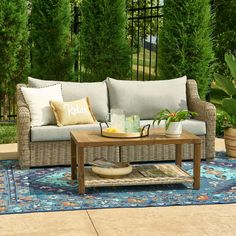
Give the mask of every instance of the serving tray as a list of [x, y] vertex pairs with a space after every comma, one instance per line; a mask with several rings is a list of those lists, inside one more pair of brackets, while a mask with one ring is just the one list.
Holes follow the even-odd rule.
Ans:
[[105, 123], [108, 128], [110, 126], [106, 123], [108, 122], [100, 122], [100, 127], [101, 135], [105, 137], [114, 138], [140, 138], [145, 137], [149, 135], [150, 124], [148, 124], [142, 127], [140, 131], [141, 132], [116, 132], [116, 133], [105, 131], [102, 126], [102, 123]]

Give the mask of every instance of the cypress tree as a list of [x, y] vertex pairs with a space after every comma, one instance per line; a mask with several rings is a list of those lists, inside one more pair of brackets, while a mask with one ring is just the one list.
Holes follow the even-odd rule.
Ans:
[[127, 79], [130, 69], [130, 50], [128, 46], [128, 42], [126, 36], [126, 29], [127, 21], [125, 0], [84, 0], [81, 4], [81, 15], [82, 13], [81, 22], [82, 22], [80, 36], [81, 58], [81, 64], [86, 73], [84, 77], [86, 81], [102, 81], [108, 76], [120, 79]]
[[235, 15], [236, 9], [236, 1], [234, 0], [215, 0], [215, 29], [214, 33], [216, 41], [215, 47], [216, 57], [218, 61], [217, 68], [218, 66], [218, 72], [221, 74], [227, 74], [229, 75], [230, 73], [226, 64], [224, 58], [225, 53], [229, 51], [236, 55], [236, 13]]
[[199, 90], [200, 96], [204, 99], [209, 85], [212, 79], [213, 62], [214, 54], [212, 49], [213, 45], [211, 36], [212, 34], [211, 20], [212, 22], [211, 8], [209, 0], [190, 0], [186, 1], [180, 0], [165, 0], [164, 5], [164, 9], [163, 28], [160, 34], [159, 43], [159, 67], [160, 79], [170, 79], [185, 75], [190, 79], [196, 80]]
[[3, 101], [3, 113], [4, 119], [8, 119], [9, 105], [9, 95], [13, 95], [14, 90], [16, 83], [22, 82], [26, 75], [29, 64], [28, 57], [28, 46], [27, 42], [28, 38], [28, 23], [27, 0], [1, 0], [0, 3], [0, 90], [1, 104]]
[[32, 12], [31, 16], [32, 30], [31, 39], [32, 37], [32, 76], [43, 79], [48, 80], [67, 80], [71, 77], [72, 73], [73, 59], [73, 49], [70, 29], [71, 23], [71, 9], [70, 0], [32, 0]]

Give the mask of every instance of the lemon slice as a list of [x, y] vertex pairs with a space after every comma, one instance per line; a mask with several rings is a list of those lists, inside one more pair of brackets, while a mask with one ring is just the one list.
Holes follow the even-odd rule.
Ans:
[[117, 128], [109, 127], [110, 128], [106, 128], [105, 131], [108, 132], [115, 133], [119, 133], [120, 132]]
[[120, 132], [117, 128], [113, 128], [112, 132], [115, 133], [119, 133]]

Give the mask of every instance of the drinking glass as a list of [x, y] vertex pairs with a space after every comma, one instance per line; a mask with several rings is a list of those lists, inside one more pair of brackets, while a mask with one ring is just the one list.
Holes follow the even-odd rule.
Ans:
[[128, 132], [140, 132], [140, 117], [137, 115], [131, 115], [133, 116], [126, 117], [125, 122], [125, 131]]
[[140, 117], [138, 115], [134, 115], [133, 118], [133, 132], [140, 132]]
[[133, 120], [132, 116], [128, 116], [130, 117], [126, 117], [125, 120], [125, 132], [129, 133], [133, 132]]

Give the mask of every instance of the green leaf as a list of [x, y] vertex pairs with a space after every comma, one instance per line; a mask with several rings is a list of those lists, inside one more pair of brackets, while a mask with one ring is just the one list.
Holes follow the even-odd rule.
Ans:
[[234, 83], [229, 79], [219, 74], [215, 73], [215, 82], [217, 87], [222, 90], [227, 94], [230, 96], [232, 96], [236, 94], [236, 91]]
[[210, 98], [210, 102], [214, 104], [218, 104], [220, 105], [222, 104], [222, 100], [225, 98], [228, 98], [229, 97], [223, 90], [219, 89], [211, 89]]
[[233, 54], [226, 53], [225, 56], [225, 60], [230, 70], [232, 76], [236, 81], [236, 59]]
[[169, 126], [171, 121], [173, 121], [171, 116], [170, 115], [166, 121], [165, 126], [167, 130]]
[[218, 112], [219, 111], [224, 111], [221, 104], [214, 104]]
[[231, 116], [236, 116], [236, 99], [230, 98], [225, 98], [224, 100], [223, 98], [222, 105], [223, 110]]

